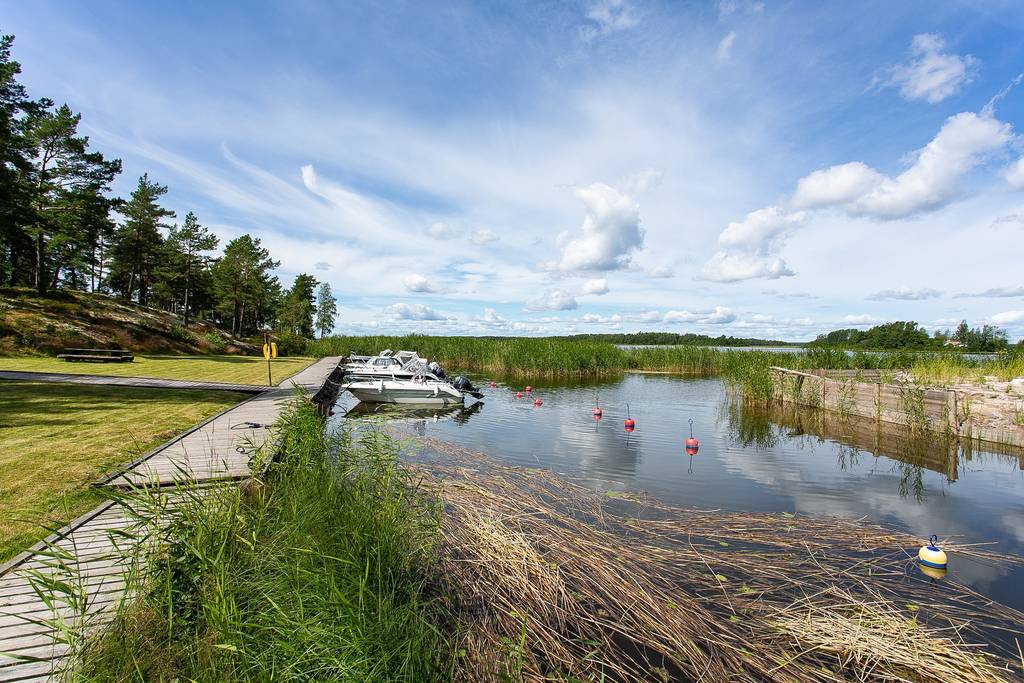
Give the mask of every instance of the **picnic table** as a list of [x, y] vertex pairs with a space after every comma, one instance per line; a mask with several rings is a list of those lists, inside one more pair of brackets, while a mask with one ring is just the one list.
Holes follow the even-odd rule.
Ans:
[[132, 351], [120, 349], [97, 349], [67, 348], [61, 353], [56, 358], [71, 362], [83, 361], [94, 362], [131, 362], [135, 359]]

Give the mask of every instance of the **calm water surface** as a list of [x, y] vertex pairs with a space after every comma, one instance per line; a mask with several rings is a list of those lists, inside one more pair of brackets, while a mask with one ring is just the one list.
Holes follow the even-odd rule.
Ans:
[[[595, 490], [645, 491], [668, 503], [723, 509], [867, 518], [897, 526], [922, 537], [959, 535], [970, 541], [996, 541], [998, 550], [1024, 556], [1024, 460], [1016, 456], [982, 452], [965, 453], [943, 444], [907, 440], [902, 433], [880, 433], [873, 423], [850, 424], [830, 414], [742, 406], [729, 398], [721, 380], [630, 374], [612, 381], [535, 386], [533, 396], [543, 399], [542, 407], [534, 407], [530, 398], [514, 399], [515, 386], [499, 385], [476, 408], [397, 412], [395, 419], [406, 430], [485, 452], [500, 463], [549, 468]], [[949, 574], [1006, 604], [1024, 609], [1024, 572], [953, 558]], [[689, 434], [689, 418], [701, 446], [696, 456], [686, 456], [682, 442]], [[627, 403], [637, 428], [632, 434], [623, 431]], [[590, 413], [598, 397], [605, 414], [596, 422]], [[355, 405], [345, 394], [339, 403], [339, 414]], [[355, 419], [373, 406], [359, 406], [350, 415]]]

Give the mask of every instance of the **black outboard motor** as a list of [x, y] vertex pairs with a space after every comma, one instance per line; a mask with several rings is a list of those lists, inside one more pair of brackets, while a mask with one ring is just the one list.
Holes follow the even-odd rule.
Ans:
[[464, 393], [466, 393], [478, 399], [482, 398], [483, 394], [475, 387], [472, 384], [465, 376], [460, 375], [452, 381], [452, 386], [456, 389]]
[[448, 378], [440, 365], [435, 361], [433, 361], [428, 364], [427, 369], [434, 374], [437, 378], [443, 380]]

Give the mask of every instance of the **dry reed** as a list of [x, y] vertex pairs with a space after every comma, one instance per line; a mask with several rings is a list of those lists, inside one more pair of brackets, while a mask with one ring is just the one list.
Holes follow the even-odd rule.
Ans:
[[[450, 597], [461, 640], [460, 677], [469, 680], [899, 681], [1004, 681], [1019, 673], [1014, 637], [1021, 635], [1024, 616], [951, 581], [934, 583], [920, 575], [912, 560], [921, 539], [866, 521], [676, 508], [642, 496], [599, 496], [548, 471], [497, 466], [482, 456], [442, 442], [419, 439], [443, 458], [417, 458], [413, 467], [444, 504], [439, 592]], [[988, 562], [1021, 562], [983, 548], [946, 541], [953, 558], [968, 556]]]

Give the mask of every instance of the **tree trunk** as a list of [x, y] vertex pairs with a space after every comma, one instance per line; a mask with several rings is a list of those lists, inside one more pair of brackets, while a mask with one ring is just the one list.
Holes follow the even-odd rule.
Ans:
[[37, 291], [40, 296], [45, 295], [47, 290], [47, 284], [44, 271], [45, 263], [45, 241], [43, 232], [40, 228], [36, 240], [36, 260], [35, 283]]
[[186, 275], [184, 291], [183, 322], [185, 328], [187, 329], [189, 322], [189, 294], [191, 270], [192, 264], [190, 259], [186, 268]]

